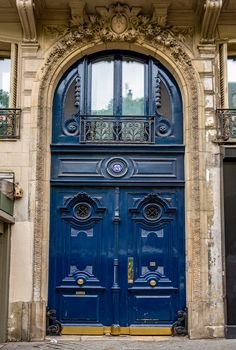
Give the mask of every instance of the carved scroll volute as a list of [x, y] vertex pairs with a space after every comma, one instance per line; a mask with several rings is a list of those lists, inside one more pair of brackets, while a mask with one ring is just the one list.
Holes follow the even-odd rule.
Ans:
[[16, 0], [16, 4], [21, 23], [23, 31], [23, 41], [25, 42], [29, 42], [33, 43], [37, 42], [36, 24], [35, 20], [34, 11], [34, 1], [32, 0]]
[[223, 2], [222, 0], [206, 0], [204, 8], [204, 14], [202, 23], [201, 28], [201, 43], [204, 44], [210, 44], [214, 43], [215, 39], [214, 37], [217, 24], [220, 14], [222, 8]]

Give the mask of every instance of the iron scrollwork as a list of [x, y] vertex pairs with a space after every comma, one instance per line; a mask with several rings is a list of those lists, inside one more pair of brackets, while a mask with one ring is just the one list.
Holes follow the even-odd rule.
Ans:
[[172, 332], [173, 336], [184, 336], [188, 334], [187, 314], [187, 308], [183, 309], [185, 310], [179, 310], [177, 313], [178, 318], [176, 322], [173, 324], [172, 328]]
[[81, 142], [90, 143], [122, 143], [126, 144], [131, 143], [154, 143], [154, 132], [155, 116], [141, 116], [133, 118], [129, 117], [103, 116], [80, 116], [81, 134]]
[[133, 144], [137, 143], [148, 144], [155, 143], [155, 137], [167, 137], [173, 134], [173, 124], [166, 118], [158, 116], [146, 116], [132, 117], [100, 116], [86, 116], [77, 114], [66, 120], [64, 124], [64, 133], [69, 136], [80, 136], [80, 143], [108, 143]]
[[234, 143], [236, 138], [236, 109], [218, 109], [217, 112], [217, 137], [216, 141]]
[[48, 308], [46, 313], [47, 323], [46, 334], [51, 336], [60, 335], [62, 330], [62, 328], [61, 324], [56, 318], [56, 310], [54, 309], [50, 309]]
[[12, 139], [19, 138], [20, 134], [20, 118], [21, 110], [19, 109], [11, 109], [7, 108], [3, 109], [1, 107], [0, 112], [0, 139]]

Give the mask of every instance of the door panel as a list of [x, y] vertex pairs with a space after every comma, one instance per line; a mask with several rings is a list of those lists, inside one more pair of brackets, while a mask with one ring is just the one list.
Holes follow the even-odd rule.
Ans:
[[182, 189], [163, 189], [158, 191], [152, 187], [144, 191], [140, 188], [104, 187], [88, 187], [83, 189], [77, 188], [66, 189], [54, 188], [51, 200], [59, 205], [54, 207], [54, 218], [56, 225], [52, 223], [51, 262], [50, 276], [55, 276], [50, 285], [51, 297], [51, 307], [58, 311], [59, 320], [64, 326], [111, 326], [117, 323], [120, 327], [151, 326], [171, 326], [176, 319], [177, 311], [184, 307], [185, 300], [183, 283], [184, 275], [183, 212], [176, 207], [183, 201]]
[[[126, 202], [126, 210], [128, 215], [121, 220], [121, 241], [126, 241], [127, 249], [127, 257], [125, 257], [125, 264], [129, 266], [129, 261], [132, 256], [133, 260], [133, 279], [128, 275], [124, 281], [121, 281], [126, 291], [127, 309], [128, 314], [126, 318], [129, 325], [142, 324], [172, 324], [176, 317], [177, 311], [184, 306], [184, 290], [180, 290], [180, 282], [184, 277], [184, 253], [182, 211], [177, 209], [177, 203], [183, 200], [181, 189], [163, 190], [148, 189], [146, 191], [134, 189], [135, 190], [124, 190], [122, 208]], [[122, 237], [123, 232], [126, 237]]]
[[[54, 219], [57, 225], [52, 224], [51, 258], [50, 265], [50, 276], [54, 276], [50, 284], [51, 299], [54, 305], [52, 307], [59, 311], [58, 315], [61, 322], [71, 323], [78, 322], [100, 324], [111, 324], [111, 296], [110, 294], [111, 282], [108, 277], [112, 275], [113, 237], [111, 233], [107, 228], [109, 225], [109, 219], [113, 210], [111, 201], [112, 191], [105, 192], [101, 189], [97, 190], [91, 189], [85, 193], [81, 192], [77, 189], [54, 189], [52, 197], [52, 203], [55, 203], [54, 210]], [[110, 206], [103, 207], [106, 202], [110, 202]]]

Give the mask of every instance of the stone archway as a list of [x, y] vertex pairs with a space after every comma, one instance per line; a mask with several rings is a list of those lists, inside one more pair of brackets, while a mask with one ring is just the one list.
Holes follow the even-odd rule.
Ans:
[[[201, 238], [205, 228], [203, 204], [204, 199], [200, 193], [201, 179], [199, 172], [204, 173], [204, 162], [199, 153], [203, 150], [202, 141], [202, 135], [204, 128], [203, 118], [198, 117], [202, 115], [201, 106], [201, 98], [202, 94], [198, 75], [192, 63], [189, 51], [180, 40], [187, 34], [186, 29], [161, 27], [155, 20], [134, 11], [124, 4], [106, 9], [95, 16], [87, 16], [82, 24], [79, 19], [56, 44], [51, 50], [41, 71], [38, 76], [38, 81], [35, 85], [35, 92], [38, 96], [38, 102], [34, 109], [38, 122], [37, 148], [36, 155], [36, 185], [35, 192], [36, 200], [34, 224], [33, 288], [32, 317], [32, 339], [43, 339], [45, 332], [45, 315], [47, 295], [47, 267], [49, 212], [48, 214], [50, 154], [49, 148], [51, 131], [51, 110], [53, 93], [57, 82], [65, 69], [81, 56], [89, 53], [106, 49], [121, 48], [149, 54], [159, 59], [172, 73], [178, 82], [183, 96], [184, 107], [186, 157], [185, 163], [186, 185], [186, 239], [188, 269], [187, 276], [187, 302], [189, 309], [189, 325], [190, 333], [193, 337], [204, 333], [204, 326], [199, 320], [199, 313], [205, 308], [204, 301], [204, 281], [201, 255], [205, 253], [206, 248]], [[121, 27], [117, 26], [116, 16], [123, 16]], [[194, 329], [197, 323], [197, 330]]]

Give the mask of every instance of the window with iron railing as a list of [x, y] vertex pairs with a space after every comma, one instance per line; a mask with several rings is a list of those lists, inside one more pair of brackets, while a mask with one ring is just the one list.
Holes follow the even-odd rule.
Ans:
[[220, 102], [221, 108], [218, 108], [216, 112], [216, 118], [217, 134], [216, 141], [226, 143], [236, 143], [236, 45], [233, 43], [225, 43], [220, 45], [219, 50], [219, 63], [220, 71], [219, 69], [220, 77], [219, 81], [220, 83]]
[[182, 105], [180, 92], [174, 79], [159, 62], [150, 57], [126, 51], [116, 50], [92, 55], [84, 58], [79, 61], [65, 73], [58, 85], [54, 98], [53, 117], [56, 121], [53, 133], [53, 142], [88, 144], [152, 144], [162, 143], [181, 144], [183, 139]]
[[0, 42], [0, 140], [4, 140], [13, 139], [19, 138], [20, 126], [20, 109], [16, 108], [17, 82], [17, 60], [18, 52], [17, 45], [8, 43]]
[[11, 62], [10, 58], [6, 57], [0, 57], [0, 108], [9, 108], [9, 104], [10, 86], [10, 74]]
[[227, 69], [228, 91], [228, 105], [229, 109], [236, 109], [236, 57], [232, 56], [234, 57], [228, 57], [227, 64]]

